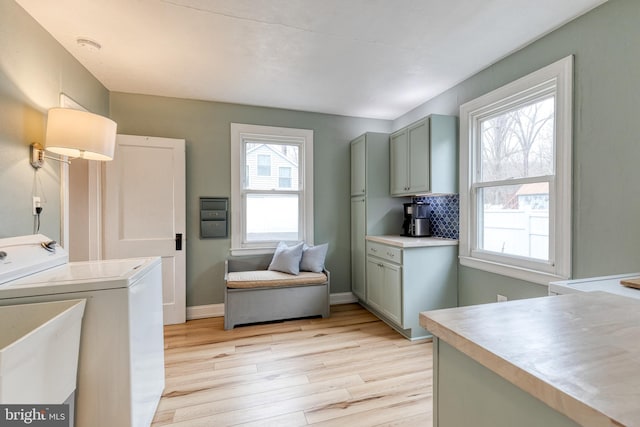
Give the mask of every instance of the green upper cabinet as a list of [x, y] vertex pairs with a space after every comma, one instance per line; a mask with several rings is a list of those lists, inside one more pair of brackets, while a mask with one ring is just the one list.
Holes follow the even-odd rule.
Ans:
[[409, 156], [408, 137], [407, 129], [406, 128], [395, 133], [390, 136], [390, 191], [392, 195], [406, 195], [409, 188], [408, 180], [407, 161]]
[[452, 116], [431, 115], [393, 133], [390, 137], [390, 191], [392, 196], [406, 196], [433, 193], [458, 193], [457, 162], [457, 118]]
[[351, 196], [365, 195], [366, 191], [366, 151], [365, 149], [366, 135], [362, 135], [351, 143]]
[[407, 130], [409, 152], [407, 173], [408, 173], [408, 190], [413, 194], [428, 192], [430, 191], [430, 144], [429, 119], [423, 119], [414, 124], [409, 126]]

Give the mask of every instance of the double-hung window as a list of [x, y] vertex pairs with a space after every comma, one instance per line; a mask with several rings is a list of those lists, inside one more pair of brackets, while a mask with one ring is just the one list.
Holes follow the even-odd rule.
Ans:
[[[272, 249], [281, 241], [292, 242], [306, 241], [313, 243], [313, 130], [239, 124], [231, 123], [231, 180], [232, 186], [231, 217], [232, 253], [260, 252]], [[271, 174], [271, 167], [277, 168], [278, 174]]]
[[546, 284], [552, 280], [568, 278], [571, 273], [571, 156], [572, 124], [572, 55], [461, 106], [460, 111], [461, 222], [460, 237], [460, 262], [464, 265], [536, 283]]

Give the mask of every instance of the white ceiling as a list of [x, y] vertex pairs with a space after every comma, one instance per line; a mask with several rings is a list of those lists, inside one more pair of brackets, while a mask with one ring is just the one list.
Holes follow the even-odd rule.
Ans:
[[[607, 0], [214, 0], [15, 0], [31, 15], [108, 89], [114, 91], [265, 106], [373, 118], [394, 119], [523, 46]], [[79, 46], [78, 37], [92, 39], [102, 46], [100, 50]]]

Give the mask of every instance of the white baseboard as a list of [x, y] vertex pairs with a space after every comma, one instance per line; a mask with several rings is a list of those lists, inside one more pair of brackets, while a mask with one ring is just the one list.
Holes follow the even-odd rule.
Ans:
[[204, 318], [217, 317], [224, 317], [224, 303], [219, 304], [215, 304], [195, 306], [188, 306], [186, 310], [186, 316], [187, 320], [200, 319]]
[[358, 298], [351, 292], [346, 292], [342, 293], [336, 293], [330, 294], [330, 305], [338, 305], [343, 304], [354, 303], [358, 302]]
[[[191, 320], [214, 317], [224, 317], [224, 303], [216, 304], [194, 306], [190, 306], [186, 308], [186, 316], [187, 320]], [[335, 293], [330, 295], [330, 305], [338, 305], [358, 302], [357, 296], [350, 292], [343, 293]]]

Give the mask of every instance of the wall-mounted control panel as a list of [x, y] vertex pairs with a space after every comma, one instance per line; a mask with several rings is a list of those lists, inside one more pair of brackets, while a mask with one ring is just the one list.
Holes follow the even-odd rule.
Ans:
[[228, 235], [228, 212], [229, 202], [228, 197], [200, 197], [200, 238], [226, 238]]

